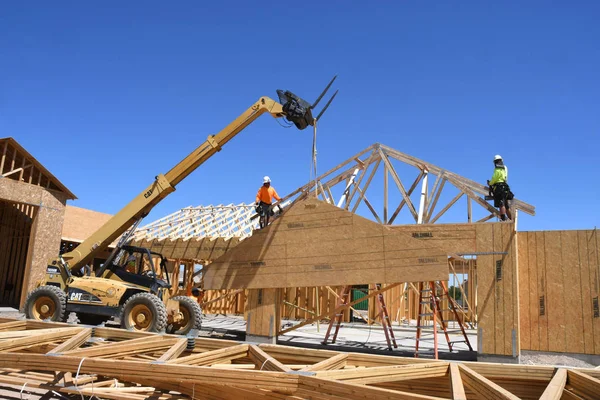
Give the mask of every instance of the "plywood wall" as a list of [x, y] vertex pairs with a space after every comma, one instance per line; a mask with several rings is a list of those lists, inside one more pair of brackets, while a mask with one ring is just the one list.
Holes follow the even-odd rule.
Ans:
[[393, 283], [405, 281], [446, 280], [448, 275], [447, 253], [430, 242], [421, 241], [406, 233], [384, 229], [383, 225], [371, 221], [314, 198], [308, 198], [295, 204], [269, 226], [255, 233], [205, 267], [204, 286], [208, 289], [275, 288], [357, 284], [370, 283]]
[[520, 287], [519, 295], [520, 309], [521, 343], [522, 349], [527, 350], [593, 354], [600, 355], [600, 310], [595, 313], [594, 303], [598, 301], [600, 289], [600, 248], [597, 230], [573, 231], [562, 231], [518, 232], [519, 273]]

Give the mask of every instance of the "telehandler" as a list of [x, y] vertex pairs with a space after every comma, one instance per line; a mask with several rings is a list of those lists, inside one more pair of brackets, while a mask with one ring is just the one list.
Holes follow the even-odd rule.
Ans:
[[[75, 312], [82, 324], [98, 324], [114, 317], [119, 317], [122, 327], [131, 330], [174, 333], [184, 335], [201, 326], [201, 309], [197, 302], [186, 296], [171, 297], [169, 275], [165, 258], [161, 255], [144, 248], [130, 246], [126, 244], [141, 221], [160, 201], [175, 190], [175, 186], [216, 153], [230, 140], [265, 112], [276, 118], [285, 118], [301, 130], [314, 125], [331, 103], [338, 92], [334, 93], [317, 117], [313, 117], [312, 111], [333, 83], [335, 76], [312, 105], [289, 91], [277, 90], [279, 102], [267, 97], [262, 97], [216, 135], [209, 136], [206, 141], [165, 174], [158, 175], [152, 183], [93, 234], [72, 251], [59, 256], [49, 262], [45, 276], [27, 296], [22, 310], [28, 318], [40, 320], [65, 321], [71, 312]], [[100, 269], [91, 274], [83, 274], [84, 267], [120, 236], [117, 246]], [[156, 266], [154, 260], [159, 260]]]

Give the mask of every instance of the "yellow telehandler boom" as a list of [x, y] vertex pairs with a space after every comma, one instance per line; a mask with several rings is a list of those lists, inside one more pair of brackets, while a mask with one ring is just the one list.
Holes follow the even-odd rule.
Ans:
[[[284, 117], [298, 128], [302, 130], [311, 125], [322, 116], [337, 94], [337, 90], [317, 117], [313, 117], [312, 111], [336, 78], [334, 77], [316, 101], [312, 105], [299, 97], [288, 91], [277, 90], [280, 103], [268, 97], [262, 97], [254, 104], [217, 134], [209, 136], [207, 140], [165, 174], [156, 175], [154, 182], [144, 190], [93, 234], [72, 251], [52, 260], [51, 265], [62, 265], [61, 274], [68, 274], [72, 271], [79, 270], [97, 254], [107, 248], [113, 241], [139, 222], [144, 217], [163, 199], [175, 190], [175, 186], [188, 176], [193, 171], [216, 153], [220, 151], [225, 144], [263, 114], [267, 113], [276, 118]], [[67, 276], [62, 277], [66, 280]]]

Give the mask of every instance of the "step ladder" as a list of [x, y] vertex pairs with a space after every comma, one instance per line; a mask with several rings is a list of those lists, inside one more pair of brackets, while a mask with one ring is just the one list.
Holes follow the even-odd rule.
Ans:
[[[397, 344], [387, 309], [384, 298], [383, 293], [381, 293], [377, 296], [377, 300], [379, 309], [379, 315], [381, 315], [382, 323], [383, 328], [388, 348], [388, 350], [392, 350], [392, 346], [397, 349]], [[331, 343], [335, 343], [343, 317], [343, 308], [331, 319], [322, 344], [327, 345], [330, 334], [334, 324], [335, 324], [335, 329]], [[349, 301], [351, 286], [343, 286], [336, 309], [349, 303]], [[377, 284], [375, 288], [377, 290], [381, 290], [381, 285]]]
[[[328, 345], [328, 339], [330, 335], [334, 323], [336, 324], [335, 331], [331, 343], [335, 343], [343, 317], [344, 313], [343, 314], [344, 309], [342, 309], [334, 316], [334, 318], [330, 319], [329, 325], [324, 339], [322, 343], [324, 345]], [[348, 304], [349, 300], [351, 286], [344, 286], [341, 291], [341, 295], [338, 299], [336, 309], [344, 305]]]
[[[392, 344], [394, 348], [398, 348], [392, 326], [386, 306], [384, 298], [383, 293], [377, 295], [379, 311], [380, 316], [381, 314], [381, 320], [388, 347], [388, 350], [392, 350]], [[381, 290], [381, 284], [376, 284], [376, 290]]]
[[[417, 320], [417, 327], [415, 351], [415, 357], [419, 358], [419, 346], [421, 341], [429, 340], [432, 338], [423, 338], [422, 333], [433, 334], [434, 347], [433, 352], [434, 358], [438, 360], [438, 324], [442, 328], [448, 347], [451, 353], [455, 343], [465, 343], [472, 352], [472, 347], [464, 328], [463, 322], [459, 317], [455, 300], [449, 296], [445, 283], [441, 281], [432, 281], [428, 282], [419, 282], [419, 310]], [[458, 340], [450, 340], [446, 322], [443, 317], [443, 311], [451, 311], [454, 315], [464, 339]], [[440, 306], [440, 300], [445, 297], [448, 301], [448, 310], [442, 310]], [[427, 317], [432, 317], [432, 325], [425, 325]], [[430, 328], [431, 331], [425, 330]]]

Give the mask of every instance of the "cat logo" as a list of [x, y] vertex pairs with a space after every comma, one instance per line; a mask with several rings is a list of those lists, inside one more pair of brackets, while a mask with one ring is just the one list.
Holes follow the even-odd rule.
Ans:
[[83, 293], [79, 292], [71, 292], [69, 300], [72, 301], [81, 301], [81, 298]]

